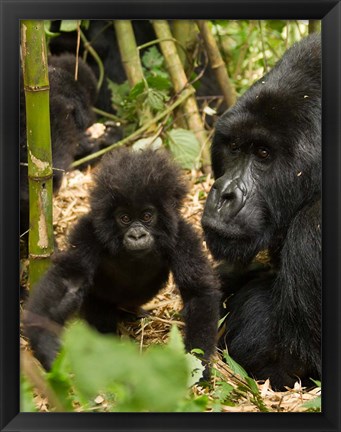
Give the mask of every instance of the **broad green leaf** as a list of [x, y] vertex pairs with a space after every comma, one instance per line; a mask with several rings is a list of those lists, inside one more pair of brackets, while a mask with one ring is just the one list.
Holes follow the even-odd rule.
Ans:
[[241, 366], [228, 355], [226, 351], [224, 351], [224, 358], [227, 363], [233, 372], [234, 373], [245, 379], [248, 375], [246, 371], [244, 370], [242, 366]]
[[23, 374], [21, 374], [20, 377], [20, 412], [36, 412], [37, 410], [34, 403], [33, 398], [33, 389], [32, 385], [31, 385]]
[[77, 20], [62, 20], [60, 28], [61, 33], [62, 32], [69, 32], [77, 30], [77, 26], [78, 22]]
[[149, 76], [147, 79], [148, 86], [152, 88], [156, 89], [160, 91], [168, 91], [171, 87], [171, 83], [169, 77], [165, 77], [160, 75], [156, 75], [154, 76]]
[[186, 356], [188, 367], [190, 371], [190, 375], [188, 379], [187, 386], [191, 387], [201, 379], [203, 375], [204, 367], [202, 363], [199, 358], [192, 354], [188, 353], [187, 352]]
[[169, 338], [167, 343], [167, 347], [181, 353], [185, 353], [185, 346], [180, 332], [177, 326], [173, 325], [171, 328], [169, 335]]
[[126, 97], [128, 96], [130, 89], [129, 90], [129, 85], [127, 81], [121, 84], [117, 84], [107, 78], [108, 87], [111, 92], [111, 99], [113, 104], [116, 105], [121, 105]]
[[73, 411], [73, 407], [72, 402], [73, 398], [71, 395], [71, 391], [73, 384], [72, 380], [70, 375], [69, 366], [65, 357], [65, 352], [63, 348], [54, 361], [52, 367], [51, 371], [46, 374], [46, 377], [50, 385], [54, 391], [59, 401], [63, 404], [63, 408], [67, 411]]
[[142, 94], [144, 92], [146, 87], [144, 81], [140, 81], [132, 88], [129, 94], [129, 98], [134, 99], [138, 96]]
[[308, 409], [306, 410], [316, 411], [320, 412], [321, 410], [321, 396], [319, 396], [311, 400], [306, 402], [301, 406]]
[[142, 59], [142, 65], [149, 69], [160, 68], [163, 64], [163, 57], [156, 47], [154, 46], [150, 48], [143, 54]]
[[148, 89], [146, 101], [151, 108], [156, 111], [161, 111], [164, 107], [164, 103], [165, 97], [164, 93], [158, 91], [153, 89]]
[[175, 411], [180, 401], [186, 397], [189, 372], [186, 358], [181, 346], [182, 342], [178, 331], [173, 329], [168, 346], [153, 346], [141, 355], [136, 344], [129, 341], [122, 341], [114, 336], [102, 335], [91, 329], [82, 322], [76, 322], [64, 334], [65, 354], [69, 361], [77, 390], [92, 401], [99, 394], [111, 394], [115, 402], [112, 408], [113, 411], [147, 411], [152, 412]]
[[169, 143], [169, 147], [173, 155], [175, 160], [179, 163], [182, 168], [187, 169], [192, 169], [197, 167], [199, 162], [200, 154], [200, 144], [192, 131], [187, 130], [179, 128], [180, 129], [174, 129], [168, 132]]
[[259, 389], [255, 380], [248, 376], [244, 378], [246, 379], [245, 380], [249, 386], [251, 391], [254, 395], [258, 395], [259, 393]]
[[88, 327], [84, 322], [75, 322], [64, 333], [65, 354], [75, 375], [75, 382], [81, 393], [90, 398], [103, 391], [107, 388], [108, 384], [125, 375], [129, 376], [134, 365], [132, 362], [137, 353], [137, 347], [126, 342], [122, 342], [110, 335], [102, 335]]
[[185, 400], [180, 402], [176, 410], [176, 412], [204, 412], [209, 404], [209, 400], [208, 396], [204, 395], [203, 395], [193, 399], [193, 398], [189, 399], [185, 399]]
[[224, 381], [219, 381], [216, 385], [214, 392], [215, 396], [219, 399], [219, 401], [223, 403], [224, 402], [229, 398], [231, 394], [234, 389], [232, 385]]

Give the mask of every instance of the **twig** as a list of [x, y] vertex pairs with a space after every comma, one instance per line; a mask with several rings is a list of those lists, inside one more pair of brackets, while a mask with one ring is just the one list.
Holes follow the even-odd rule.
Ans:
[[103, 116], [120, 123], [122, 124], [126, 124], [127, 122], [126, 120], [122, 119], [115, 115], [111, 113], [109, 113], [100, 109], [93, 107], [92, 110], [97, 114]]
[[80, 39], [80, 22], [78, 19], [77, 24], [77, 41], [76, 54], [75, 71], [75, 81], [79, 80], [78, 79], [78, 73], [79, 59], [78, 55], [79, 57]]
[[102, 85], [104, 77], [104, 69], [103, 64], [100, 58], [97, 53], [88, 41], [85, 36], [81, 29], [80, 30], [80, 36], [83, 42], [85, 51], [86, 50], [88, 50], [95, 60], [97, 62], [99, 70], [99, 76], [97, 84], [97, 90], [99, 91]]

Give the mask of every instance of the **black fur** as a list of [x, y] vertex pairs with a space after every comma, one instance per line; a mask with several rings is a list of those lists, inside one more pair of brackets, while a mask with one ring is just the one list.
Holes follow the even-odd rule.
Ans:
[[[320, 222], [321, 176], [321, 36], [315, 35], [307, 38], [290, 49], [270, 72], [252, 86], [239, 100], [236, 105], [222, 116], [217, 125], [212, 150], [212, 162], [216, 180], [208, 197], [202, 221], [208, 246], [216, 258], [226, 260], [220, 267], [229, 314], [226, 320], [227, 330], [220, 343], [226, 344], [230, 354], [258, 379], [271, 379], [273, 387], [280, 389], [294, 384], [298, 377], [306, 384], [310, 378], [319, 378], [321, 374], [320, 348], [321, 340], [321, 233]], [[249, 265], [257, 253], [268, 248], [271, 268], [250, 269]]]
[[[74, 81], [75, 57], [70, 55], [59, 57], [49, 57], [49, 66], [50, 104], [50, 122], [53, 168], [53, 189], [55, 193], [59, 190], [62, 181], [63, 171], [67, 170], [74, 160], [79, 145], [85, 139], [84, 132], [93, 123], [95, 118], [92, 110], [96, 89], [96, 80], [90, 68], [79, 59], [79, 81]], [[20, 170], [20, 229], [23, 234], [28, 228], [28, 189], [27, 166], [21, 165]], [[21, 163], [27, 164], [26, 111], [24, 88], [21, 80], [20, 103], [20, 159]]]
[[204, 352], [204, 359], [208, 360], [215, 348], [219, 303], [221, 297], [213, 271], [202, 251], [200, 240], [192, 228], [181, 216], [180, 210], [186, 191], [186, 186], [179, 170], [164, 153], [149, 151], [133, 153], [123, 149], [104, 156], [95, 179], [95, 184], [90, 197], [91, 209], [75, 226], [71, 235], [69, 249], [57, 255], [52, 266], [35, 288], [25, 311], [25, 332], [36, 355], [46, 369], [50, 368], [59, 347], [58, 334], [45, 322], [56, 323], [62, 327], [72, 314], [77, 312], [100, 332], [116, 332], [116, 323], [121, 317], [120, 309], [135, 311], [143, 304], [153, 298], [166, 283], [171, 272], [180, 291], [184, 304], [185, 340], [187, 350], [200, 347]]

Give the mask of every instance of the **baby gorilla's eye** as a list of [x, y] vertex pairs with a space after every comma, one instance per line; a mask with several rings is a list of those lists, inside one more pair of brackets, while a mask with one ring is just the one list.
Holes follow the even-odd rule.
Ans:
[[126, 214], [125, 214], [121, 216], [120, 219], [123, 224], [129, 224], [131, 221], [130, 217]]
[[148, 212], [144, 212], [146, 213], [143, 213], [141, 220], [144, 222], [150, 222], [152, 219], [152, 213]]
[[258, 156], [261, 159], [265, 159], [269, 157], [269, 151], [267, 149], [263, 148], [259, 147], [256, 151], [257, 158]]

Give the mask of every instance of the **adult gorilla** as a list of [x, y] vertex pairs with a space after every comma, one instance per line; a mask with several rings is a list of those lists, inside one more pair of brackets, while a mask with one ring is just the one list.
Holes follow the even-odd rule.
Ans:
[[[313, 35], [293, 46], [270, 72], [252, 86], [239, 100], [236, 105], [222, 116], [217, 125], [212, 150], [212, 163], [216, 180], [208, 197], [202, 221], [208, 246], [215, 258], [224, 260], [220, 267], [227, 307], [226, 329], [220, 342], [228, 348], [230, 355], [257, 379], [270, 379], [273, 387], [277, 389], [293, 385], [297, 378], [308, 384], [310, 378], [320, 377], [321, 312], [320, 307], [321, 263], [321, 239], [320, 216], [321, 182], [321, 43], [319, 35]], [[270, 265], [255, 265], [252, 261], [258, 252], [268, 249]]]

